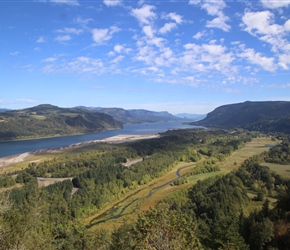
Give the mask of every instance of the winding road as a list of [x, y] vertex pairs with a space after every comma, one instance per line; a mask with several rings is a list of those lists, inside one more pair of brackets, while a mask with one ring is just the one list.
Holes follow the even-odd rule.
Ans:
[[[96, 220], [101, 217], [105, 215], [105, 213], [112, 211], [111, 213], [114, 213], [114, 207], [97, 217], [91, 220], [90, 224], [86, 227], [89, 228], [102, 223], [107, 222], [111, 220], [117, 219], [123, 216], [125, 211], [131, 206], [137, 202], [142, 199], [147, 199], [151, 197], [156, 191], [168, 185], [181, 178], [182, 177], [180, 173], [180, 171], [184, 169], [192, 166], [192, 164], [190, 164], [190, 165], [179, 168], [176, 172], [177, 178], [176, 178], [161, 185], [150, 190], [149, 194], [146, 196], [137, 198], [133, 200], [125, 206], [122, 209], [119, 213], [108, 218], [103, 220], [101, 220], [94, 222]], [[118, 203], [118, 204], [126, 200], [128, 197], [127, 198]]]

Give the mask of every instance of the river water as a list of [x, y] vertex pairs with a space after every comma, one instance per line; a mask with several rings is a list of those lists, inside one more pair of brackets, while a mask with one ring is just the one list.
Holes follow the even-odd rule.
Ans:
[[123, 129], [105, 131], [96, 133], [79, 135], [69, 136], [65, 136], [49, 138], [30, 140], [12, 141], [4, 142], [0, 142], [0, 157], [10, 156], [42, 149], [49, 149], [58, 148], [80, 142], [88, 141], [93, 140], [98, 140], [122, 134], [153, 134], [157, 133], [164, 132], [171, 129], [180, 129], [193, 128], [197, 126], [195, 126], [184, 124], [180, 121], [176, 122], [144, 123], [138, 124], [130, 124], [124, 125]]

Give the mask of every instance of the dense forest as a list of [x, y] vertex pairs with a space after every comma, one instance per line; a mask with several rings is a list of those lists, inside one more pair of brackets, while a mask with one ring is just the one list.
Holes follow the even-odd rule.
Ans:
[[[184, 185], [191, 176], [220, 171], [219, 165], [223, 160], [259, 134], [244, 131], [202, 130], [184, 130], [168, 131], [157, 138], [115, 145], [98, 144], [89, 149], [37, 163], [31, 163], [24, 169], [16, 172], [3, 174], [0, 180], [0, 187], [10, 190], [0, 193], [0, 249], [288, 249], [289, 244], [290, 212], [290, 198], [289, 194], [290, 180], [273, 172], [267, 167], [263, 166], [263, 162], [289, 163], [289, 138], [285, 135], [279, 145], [262, 154], [246, 159], [242, 165], [234, 171], [201, 180], [196, 184], [169, 195], [155, 207], [138, 215], [136, 219], [127, 222], [111, 231], [105, 229], [95, 230], [91, 227], [82, 223], [83, 219], [100, 211], [109, 204], [155, 179], [164, 175], [181, 162], [195, 162], [197, 166], [172, 183], [172, 185]], [[71, 178], [45, 187], [39, 187], [36, 177]], [[261, 202], [260, 208], [250, 212], [246, 209], [251, 203], [248, 192], [254, 192], [254, 199]], [[141, 157], [143, 160], [129, 167], [124, 166], [123, 162]], [[276, 200], [276, 204], [269, 202], [268, 197]]]

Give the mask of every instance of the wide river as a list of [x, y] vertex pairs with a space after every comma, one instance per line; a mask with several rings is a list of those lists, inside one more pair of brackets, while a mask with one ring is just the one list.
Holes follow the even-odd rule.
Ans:
[[79, 135], [69, 136], [65, 136], [49, 138], [30, 140], [12, 141], [4, 142], [0, 142], [0, 157], [10, 156], [42, 149], [52, 149], [70, 145], [75, 143], [93, 140], [98, 140], [122, 134], [153, 134], [157, 133], [164, 132], [171, 129], [179, 129], [192, 128], [197, 127], [186, 124], [184, 124], [180, 121], [176, 122], [166, 122], [152, 123], [130, 124], [124, 125], [123, 129], [105, 131], [96, 133]]

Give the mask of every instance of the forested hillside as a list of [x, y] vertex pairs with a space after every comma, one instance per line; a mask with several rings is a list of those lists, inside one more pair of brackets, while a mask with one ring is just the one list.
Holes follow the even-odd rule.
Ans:
[[156, 122], [173, 121], [180, 120], [180, 118], [171, 114], [166, 111], [160, 112], [152, 111], [141, 109], [131, 109], [127, 110], [122, 108], [110, 108], [90, 107], [86, 107], [80, 106], [79, 108], [96, 112], [104, 113], [110, 115], [116, 120], [121, 122], [125, 124], [132, 123]]
[[[281, 146], [259, 155], [245, 160], [241, 167], [229, 173], [220, 171], [219, 165], [229, 156], [256, 137], [258, 133], [239, 132], [231, 133], [220, 130], [192, 130], [167, 131], [159, 138], [116, 145], [99, 144], [77, 151], [77, 150], [40, 162], [31, 162], [24, 170], [3, 174], [0, 180], [0, 187], [5, 188], [6, 192], [1, 192], [0, 213], [0, 249], [288, 249], [290, 221], [289, 216], [289, 196], [290, 180], [270, 171], [268, 167], [262, 166], [263, 161], [277, 158], [277, 150], [284, 151], [289, 145], [289, 138], [285, 137]], [[163, 176], [182, 162], [193, 163], [197, 166], [188, 171], [175, 181], [167, 184], [172, 187], [188, 187], [168, 196], [155, 207], [139, 214], [136, 218], [121, 224], [110, 230], [102, 229], [94, 230], [94, 226], [106, 224], [107, 220], [113, 222], [118, 218], [126, 215], [125, 206], [118, 216], [108, 214], [108, 219], [94, 219], [88, 224], [83, 222], [86, 217], [97, 214], [107, 206], [135, 193], [141, 192], [143, 186], [150, 187], [152, 181]], [[41, 188], [37, 182], [37, 177], [71, 177], [72, 181], [66, 180]], [[192, 176], [205, 176], [206, 173], [216, 173], [192, 186], [188, 182]], [[127, 160], [140, 158], [144, 159], [129, 167], [123, 165]], [[248, 209], [256, 203], [256, 211]], [[277, 201], [269, 203], [268, 197]], [[249, 192], [255, 195], [250, 199]]]
[[241, 128], [258, 131], [265, 132], [277, 132], [290, 133], [290, 102], [282, 101], [254, 102], [250, 102], [248, 101], [243, 103], [232, 104], [221, 106], [217, 108], [213, 111], [208, 114], [206, 118], [202, 120], [195, 123], [197, 125], [201, 125], [211, 127], [230, 129], [237, 128]]
[[40, 105], [35, 107], [19, 110], [7, 111], [0, 114], [0, 140], [6, 140], [30, 138], [46, 137], [60, 135], [69, 135], [74, 134], [95, 132], [110, 129], [122, 128], [122, 124], [114, 119], [110, 116], [102, 113], [91, 112], [86, 110], [67, 108], [61, 108], [51, 105]]

